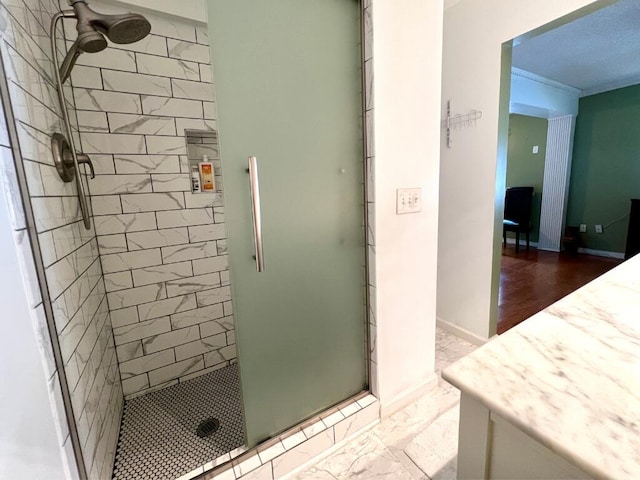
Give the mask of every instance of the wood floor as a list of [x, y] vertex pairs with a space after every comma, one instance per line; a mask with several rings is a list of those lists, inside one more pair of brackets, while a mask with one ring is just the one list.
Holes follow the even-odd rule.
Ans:
[[508, 245], [503, 251], [500, 280], [499, 307], [497, 330], [499, 335], [504, 332], [621, 263], [621, 260], [584, 255], [573, 256], [562, 253], [541, 251], [531, 248], [527, 253], [522, 246], [516, 256], [514, 245]]

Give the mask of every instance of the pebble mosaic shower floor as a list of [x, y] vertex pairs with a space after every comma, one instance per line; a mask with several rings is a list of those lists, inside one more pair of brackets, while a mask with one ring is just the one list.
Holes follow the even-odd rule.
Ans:
[[[126, 401], [116, 456], [113, 480], [173, 480], [222, 455], [244, 444], [238, 366], [232, 365], [194, 379]], [[216, 417], [220, 423], [219, 429], [208, 437], [200, 438], [197, 433], [199, 423], [210, 417]]]

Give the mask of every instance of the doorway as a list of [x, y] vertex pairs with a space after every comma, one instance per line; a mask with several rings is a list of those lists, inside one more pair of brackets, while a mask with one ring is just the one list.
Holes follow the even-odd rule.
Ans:
[[[635, 137], [634, 130], [629, 131], [629, 121], [637, 112], [637, 95], [640, 72], [625, 61], [633, 55], [627, 42], [636, 34], [630, 18], [637, 14], [637, 4], [621, 1], [560, 25], [546, 26], [523, 35], [512, 42], [510, 123], [506, 174], [508, 188], [512, 172], [522, 173], [536, 164], [533, 153], [542, 141], [542, 126], [536, 131], [536, 123], [549, 122], [546, 130], [547, 150], [544, 160], [543, 185], [537, 189], [541, 195], [541, 216], [538, 223], [535, 207], [529, 225], [535, 241], [530, 252], [515, 253], [507, 244], [502, 253], [497, 332], [501, 333], [619, 264], [624, 257], [630, 200], [639, 194], [636, 186], [628, 185], [625, 179], [635, 174], [633, 155], [627, 153], [626, 139]], [[525, 119], [515, 113], [529, 115], [526, 131], [516, 128]], [[612, 41], [611, 31], [627, 39], [619, 45]], [[538, 178], [529, 171], [528, 183], [539, 186]], [[605, 56], [608, 64], [604, 65], [597, 59]]]
[[[203, 250], [215, 248], [213, 257], [195, 261], [203, 278], [207, 268], [219, 270], [221, 288], [195, 293], [200, 308], [223, 308], [217, 326], [226, 329], [226, 343], [232, 334], [233, 344], [205, 354], [205, 374], [128, 401], [124, 419], [137, 408], [146, 420], [154, 406], [170, 416], [168, 431], [189, 424], [189, 440], [177, 434], [163, 445], [173, 445], [164, 456], [175, 453], [189, 461], [188, 472], [200, 465], [223, 462], [368, 389], [364, 235], [364, 179], [360, 37], [360, 2], [283, 2], [256, 7], [252, 2], [210, 2], [208, 28], [216, 102], [208, 105], [217, 120], [203, 130], [185, 129], [188, 172], [195, 170], [199, 189], [192, 182], [191, 202], [213, 207], [214, 225], [193, 234], [216, 234], [216, 245], [203, 244]], [[203, 342], [214, 342], [224, 334], [213, 330]], [[238, 356], [219, 369], [227, 350]], [[201, 168], [210, 163], [212, 177], [206, 181]], [[334, 34], [328, 45], [324, 32], [330, 28]], [[211, 192], [204, 188], [211, 181]]]

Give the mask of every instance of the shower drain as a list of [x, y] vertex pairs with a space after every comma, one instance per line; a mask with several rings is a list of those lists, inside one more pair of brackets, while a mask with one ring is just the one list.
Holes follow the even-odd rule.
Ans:
[[209, 436], [216, 432], [219, 429], [220, 423], [218, 419], [213, 417], [211, 417], [204, 420], [198, 425], [197, 430], [197, 436], [203, 438]]

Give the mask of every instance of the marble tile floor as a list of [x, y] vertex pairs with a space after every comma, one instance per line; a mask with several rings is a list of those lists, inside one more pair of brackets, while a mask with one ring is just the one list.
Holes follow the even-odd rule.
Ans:
[[455, 478], [456, 470], [458, 419], [460, 392], [440, 378], [442, 369], [474, 350], [476, 346], [438, 327], [436, 334], [436, 368], [439, 379], [437, 387], [429, 394], [385, 419], [380, 424], [356, 438], [339, 450], [310, 468], [297, 474], [290, 480], [340, 480], [344, 479], [409, 480], [449, 480]]

